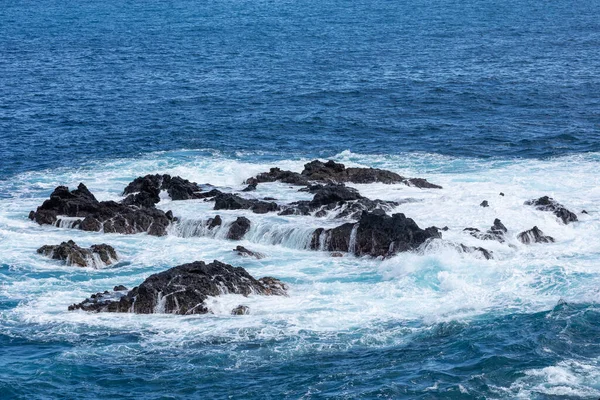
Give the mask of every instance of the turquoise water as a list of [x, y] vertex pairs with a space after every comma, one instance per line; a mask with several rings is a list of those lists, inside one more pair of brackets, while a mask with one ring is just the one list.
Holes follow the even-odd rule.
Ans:
[[[407, 4], [385, 1], [311, 1], [109, 2], [3, 2], [0, 8], [0, 244], [0, 399], [174, 398], [256, 399], [451, 398], [596, 399], [600, 397], [600, 268], [600, 213], [600, 81], [600, 5], [596, 2], [436, 1]], [[199, 221], [215, 215], [209, 202], [160, 200], [159, 206], [182, 219], [163, 237], [93, 233], [34, 224], [26, 217], [58, 186], [85, 183], [100, 200], [120, 200], [123, 188], [137, 175], [166, 173], [235, 190], [242, 189], [244, 179], [275, 166], [296, 171], [315, 157], [334, 159], [349, 166], [378, 167], [443, 185], [444, 189], [427, 191], [400, 185], [353, 185], [366, 197], [403, 202], [396, 208], [423, 226], [449, 226], [443, 240], [385, 260], [348, 257], [337, 258], [305, 249], [314, 228], [337, 226], [340, 220], [220, 211], [225, 223], [245, 214], [253, 226], [241, 243], [195, 231]], [[133, 287], [154, 273], [189, 261], [217, 259], [246, 269], [254, 276], [272, 275], [290, 284], [289, 298], [226, 295], [209, 300], [212, 314], [195, 316], [92, 314], [66, 311], [69, 305], [119, 284]], [[118, 266], [104, 269], [70, 268], [35, 254], [38, 247], [71, 239], [83, 246], [104, 242], [113, 245], [122, 257]], [[553, 215], [524, 206], [523, 201], [549, 194], [578, 214], [579, 222], [563, 226]], [[311, 198], [284, 184], [268, 183], [249, 195], [289, 202]], [[487, 230], [496, 217], [508, 227], [507, 243], [484, 242], [461, 232], [467, 226]], [[515, 235], [536, 225], [557, 242], [524, 246]], [[454, 251], [453, 242], [492, 249], [496, 258], [488, 261]], [[231, 251], [238, 243], [268, 256], [260, 260], [241, 258]], [[251, 308], [250, 315], [232, 316], [230, 310], [242, 302]]]

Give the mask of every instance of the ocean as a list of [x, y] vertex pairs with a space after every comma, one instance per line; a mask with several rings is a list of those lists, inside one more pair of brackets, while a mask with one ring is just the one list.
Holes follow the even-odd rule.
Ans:
[[[0, 399], [97, 399], [120, 398], [171, 399], [599, 399], [600, 395], [600, 18], [600, 3], [592, 1], [362, 1], [112, 1], [0, 1], [0, 353]], [[275, 167], [298, 172], [312, 159], [333, 160], [349, 167], [375, 167], [440, 184], [444, 189], [421, 189], [400, 184], [349, 184], [366, 197], [400, 202], [393, 212], [404, 213], [422, 227], [448, 227], [442, 239], [394, 257], [331, 257], [329, 253], [307, 249], [315, 228], [337, 226], [347, 220], [233, 210], [212, 210], [213, 203], [199, 200], [174, 201], [163, 194], [157, 207], [178, 217], [165, 236], [107, 234], [33, 223], [27, 217], [61, 184], [73, 189], [82, 181], [99, 200], [121, 200], [124, 187], [139, 175], [166, 173], [238, 193], [247, 178]], [[245, 268], [253, 277], [274, 276], [289, 285], [288, 297], [226, 294], [209, 299], [210, 315], [92, 313], [67, 310], [68, 306], [119, 284], [132, 288], [152, 274], [195, 260], [217, 260]], [[115, 266], [98, 269], [67, 266], [36, 254], [38, 247], [72, 239], [84, 247], [103, 242], [114, 246], [122, 260]], [[240, 215], [252, 220], [251, 229], [240, 242], [227, 240], [223, 229], [211, 232], [198, 228], [217, 213], [227, 225]], [[249, 198], [275, 197], [280, 204], [313, 198], [287, 183], [261, 183]], [[523, 202], [548, 194], [578, 215], [579, 221], [565, 225], [551, 213], [539, 211]], [[477, 239], [462, 230], [467, 227], [487, 230], [497, 217], [509, 228], [504, 242]], [[535, 225], [556, 242], [524, 245], [516, 235]], [[494, 253], [491, 261], [457, 251], [453, 243], [484, 247]], [[267, 255], [264, 259], [242, 258], [231, 250], [238, 244]], [[251, 307], [248, 315], [230, 315], [239, 303]]]

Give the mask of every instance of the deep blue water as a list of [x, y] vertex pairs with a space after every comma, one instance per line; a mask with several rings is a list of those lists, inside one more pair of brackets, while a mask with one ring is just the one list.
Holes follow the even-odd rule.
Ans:
[[1, 163], [0, 178], [26, 170], [69, 165], [93, 158], [128, 157], [151, 151], [190, 148], [329, 156], [343, 150], [379, 154], [419, 151], [468, 156], [543, 157], [600, 150], [600, 3], [596, 1], [418, 1], [407, 4], [395, 1], [140, 1], [3, 1], [0, 10], [0, 117]]
[[[404, 2], [387, 0], [123, 1], [0, 1], [0, 399], [176, 398], [289, 399], [410, 398], [435, 399], [531, 398], [542, 399], [598, 398], [600, 391], [599, 230], [600, 74], [600, 1], [439, 0]], [[296, 295], [318, 298], [316, 304], [293, 304], [240, 321], [226, 316], [178, 319], [109, 318], [68, 313], [65, 306], [81, 296], [123, 282], [130, 285], [183, 259], [186, 245], [206, 257], [229, 257], [231, 243], [180, 241], [109, 237], [132, 262], [122, 270], [95, 272], [66, 270], [35, 257], [35, 248], [47, 240], [66, 240], [70, 231], [29, 225], [25, 215], [58, 184], [73, 184], [85, 179], [105, 196], [117, 196], [123, 184], [137, 175], [165, 169], [218, 177], [245, 175], [237, 169], [334, 155], [346, 162], [431, 173], [456, 184], [507, 181], [516, 194], [532, 180], [532, 191], [558, 192], [563, 201], [592, 212], [563, 236], [553, 222], [527, 214], [522, 218], [558, 231], [558, 250], [506, 257], [489, 268], [475, 260], [455, 261], [437, 255], [425, 261], [402, 261], [398, 281], [413, 285], [399, 301], [397, 316], [390, 316], [388, 294], [395, 275], [369, 260], [340, 261], [348, 273], [329, 260], [277, 247], [264, 265], [243, 261], [243, 267], [278, 274], [296, 287]], [[362, 290], [353, 285], [364, 285], [364, 292], [383, 303], [356, 309], [345, 305]], [[452, 213], [464, 211], [465, 222], [476, 213], [453, 202], [440, 226], [453, 224]], [[414, 315], [401, 307], [420, 306], [420, 294], [428, 290], [441, 302], [424, 303]], [[513, 212], [520, 199], [493, 212]], [[438, 313], [436, 307], [458, 303]], [[105, 240], [82, 235], [82, 241]], [[450, 199], [469, 197], [451, 192]], [[577, 180], [588, 185], [578, 192]], [[47, 294], [52, 302], [37, 302]]]

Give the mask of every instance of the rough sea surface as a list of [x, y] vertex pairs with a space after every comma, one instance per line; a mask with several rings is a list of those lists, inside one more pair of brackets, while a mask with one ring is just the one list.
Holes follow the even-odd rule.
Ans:
[[[163, 399], [401, 399], [598, 399], [600, 395], [600, 20], [599, 1], [352, 1], [154, 1], [0, 1], [0, 399], [101, 399], [118, 398]], [[448, 226], [444, 239], [385, 260], [348, 256], [333, 259], [328, 253], [305, 250], [313, 229], [334, 226], [346, 221], [219, 210], [225, 224], [244, 214], [253, 222], [242, 242], [226, 241], [223, 229], [210, 234], [198, 228], [201, 221], [218, 213], [202, 200], [172, 201], [164, 195], [158, 206], [181, 218], [164, 237], [96, 233], [34, 224], [26, 217], [58, 186], [85, 183], [100, 200], [120, 200], [123, 188], [138, 175], [166, 173], [235, 190], [242, 189], [244, 179], [275, 166], [296, 171], [313, 158], [332, 159], [350, 166], [386, 168], [405, 176], [422, 177], [445, 187], [441, 190], [423, 190], [402, 185], [354, 185], [364, 196], [402, 202], [394, 211], [404, 213], [422, 226]], [[152, 274], [186, 262], [215, 259], [246, 268], [253, 276], [275, 276], [290, 285], [289, 298], [227, 295], [209, 299], [211, 314], [197, 316], [104, 314], [66, 311], [69, 305], [119, 284], [132, 288]], [[119, 265], [101, 269], [69, 267], [35, 254], [38, 247], [72, 239], [82, 246], [108, 242], [122, 255]], [[522, 204], [547, 194], [577, 214], [580, 221], [565, 225], [552, 215]], [[310, 199], [310, 195], [280, 183], [261, 184], [251, 197], [273, 196], [282, 202]], [[462, 231], [466, 226], [487, 230], [497, 217], [508, 227], [506, 243], [479, 240]], [[535, 225], [557, 242], [524, 246], [515, 236]], [[455, 251], [451, 241], [494, 251], [493, 261]], [[231, 251], [238, 243], [268, 256], [262, 260], [242, 258]], [[250, 315], [229, 315], [238, 303], [250, 306]]]

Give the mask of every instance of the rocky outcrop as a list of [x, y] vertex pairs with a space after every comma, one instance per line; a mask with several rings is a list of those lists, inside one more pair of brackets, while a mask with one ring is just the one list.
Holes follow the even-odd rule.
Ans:
[[112, 264], [118, 260], [117, 254], [114, 248], [106, 244], [93, 245], [88, 249], [80, 247], [74, 241], [70, 240], [57, 245], [47, 245], [43, 246], [36, 251], [38, 253], [56, 260], [60, 260], [64, 261], [66, 265], [70, 265], [82, 267], [99, 267]]
[[492, 259], [494, 254], [490, 251], [482, 247], [470, 246], [465, 246], [464, 244], [460, 244], [460, 250], [465, 253], [471, 253], [476, 255], [487, 260]]
[[553, 199], [547, 196], [536, 199], [530, 200], [525, 202], [525, 205], [529, 205], [533, 206], [538, 210], [551, 212], [566, 224], [573, 222], [578, 221], [576, 214], [572, 212], [567, 209], [562, 205]]
[[241, 240], [244, 236], [249, 230], [251, 224], [249, 219], [245, 217], [238, 217], [230, 226], [229, 230], [227, 234], [227, 239], [234, 240]]
[[68, 310], [80, 310], [98, 312], [116, 312], [145, 314], [160, 313], [167, 313], [184, 315], [197, 314], [204, 314], [210, 312], [204, 301], [210, 296], [218, 296], [224, 294], [240, 294], [246, 296], [253, 294], [260, 295], [286, 295], [287, 286], [279, 280], [269, 277], [262, 278], [257, 280], [241, 267], [234, 267], [215, 260], [211, 263], [207, 264], [201, 261], [180, 265], [160, 273], [152, 275], [137, 287], [126, 293], [118, 291], [98, 293], [80, 303], [71, 305]]
[[441, 186], [433, 184], [422, 178], [405, 178], [393, 172], [385, 170], [373, 168], [346, 168], [344, 164], [338, 163], [331, 160], [324, 163], [318, 160], [314, 160], [304, 165], [304, 170], [300, 173], [289, 171], [283, 171], [278, 168], [271, 168], [269, 172], [259, 174], [254, 178], [249, 178], [245, 183], [252, 183], [271, 182], [278, 181], [295, 185], [306, 185], [311, 182], [332, 183], [343, 183], [348, 182], [362, 184], [374, 183], [378, 182], [387, 184], [400, 183], [421, 188], [441, 188]]
[[214, 228], [222, 225], [222, 220], [220, 216], [221, 215], [217, 215], [213, 218], [209, 218], [206, 225], [209, 230], [215, 229]]
[[502, 243], [506, 240], [504, 236], [507, 231], [507, 229], [502, 223], [499, 219], [495, 219], [493, 225], [489, 230], [484, 233], [476, 228], [465, 228], [464, 231], [468, 232], [472, 236], [482, 240], [496, 240]]
[[263, 201], [255, 199], [246, 199], [234, 194], [220, 194], [215, 197], [215, 203], [214, 210], [233, 210], [248, 209], [257, 214], [262, 214], [279, 210], [277, 203]]
[[57, 224], [60, 216], [81, 218], [72, 224], [72, 227], [87, 231], [103, 231], [107, 233], [118, 233], [131, 234], [145, 232], [151, 235], [160, 236], [165, 235], [168, 226], [172, 219], [172, 214], [152, 207], [145, 207], [111, 201], [105, 201], [99, 202], [84, 184], [80, 183], [77, 189], [71, 191], [65, 186], [57, 187], [47, 200], [35, 211], [30, 213], [29, 218], [41, 224]]
[[310, 246], [312, 250], [324, 250], [334, 252], [339, 251], [352, 253], [358, 256], [366, 255], [373, 256], [389, 256], [397, 253], [416, 249], [429, 239], [440, 238], [441, 234], [434, 228], [421, 229], [413, 220], [400, 213], [389, 216], [379, 210], [374, 212], [363, 212], [358, 223], [347, 223], [335, 228], [326, 230], [322, 228], [317, 229], [313, 234]]
[[553, 237], [544, 235], [544, 234], [536, 225], [532, 229], [519, 233], [517, 237], [519, 241], [524, 244], [539, 243], [552, 243], [556, 241]]
[[359, 218], [363, 211], [373, 211], [377, 209], [385, 211], [390, 211], [399, 204], [393, 201], [371, 200], [362, 196], [356, 189], [348, 187], [343, 184], [330, 184], [324, 185], [319, 184], [309, 186], [300, 190], [309, 192], [314, 194], [313, 200], [295, 202], [283, 207], [279, 215], [309, 215], [313, 213], [315, 217], [321, 217], [325, 216], [330, 212], [334, 212], [336, 218]]
[[178, 176], [173, 177], [167, 174], [147, 175], [143, 177], [138, 177], [125, 188], [123, 194], [126, 195], [130, 195], [136, 193], [156, 193], [157, 198], [161, 190], [166, 190], [173, 201], [174, 200], [187, 200], [189, 199], [202, 198], [197, 196], [202, 190], [197, 183], [189, 181]]
[[264, 254], [252, 251], [242, 246], [236, 246], [236, 248], [232, 250], [235, 252], [239, 255], [243, 257], [252, 257], [258, 259], [262, 259], [265, 257]]
[[234, 315], [246, 315], [250, 313], [250, 308], [247, 306], [243, 305], [239, 305], [231, 311], [231, 314]]

